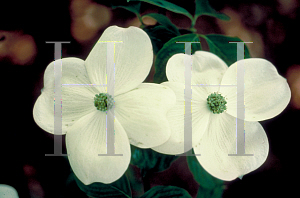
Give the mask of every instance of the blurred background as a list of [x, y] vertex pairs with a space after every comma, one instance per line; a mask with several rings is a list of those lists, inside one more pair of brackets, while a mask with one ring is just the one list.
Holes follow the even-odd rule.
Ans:
[[[0, 184], [6, 184], [15, 188], [21, 198], [87, 197], [74, 184], [69, 182], [70, 167], [66, 158], [62, 157], [45, 157], [45, 154], [53, 154], [53, 136], [45, 132], [37, 126], [33, 120], [32, 113], [33, 106], [43, 86], [43, 73], [48, 64], [54, 60], [54, 44], [46, 44], [46, 41], [70, 41], [71, 43], [62, 45], [62, 57], [76, 57], [85, 59], [105, 28], [111, 25], [117, 25], [122, 27], [135, 26], [141, 26], [134, 14], [124, 9], [118, 8], [113, 10], [108, 7], [107, 1], [79, 0], [57, 0], [47, 1], [29, 0], [25, 1], [3, 0], [0, 5], [0, 60], [2, 89], [1, 100], [3, 116], [1, 122], [3, 126], [0, 138]], [[237, 179], [230, 182], [225, 182], [223, 197], [293, 197], [298, 189], [297, 179], [299, 172], [297, 158], [299, 154], [298, 150], [300, 113], [300, 69], [299, 48], [300, 0], [210, 0], [210, 4], [217, 10], [223, 12], [231, 17], [231, 21], [225, 22], [207, 16], [203, 16], [199, 18], [195, 27], [198, 33], [208, 34], [215, 33], [239, 37], [245, 41], [253, 41], [248, 45], [252, 57], [264, 58], [272, 62], [277, 68], [280, 74], [288, 80], [292, 93], [292, 98], [291, 102], [284, 112], [275, 118], [261, 122], [268, 136], [270, 145], [270, 151], [267, 161], [257, 170], [244, 176], [242, 180]], [[197, 194], [198, 186], [189, 172], [184, 157], [179, 157], [168, 170], [150, 175], [145, 184], [146, 189], [156, 185], [174, 185], [186, 189], [194, 198]], [[180, 28], [189, 28], [190, 23], [189, 19], [182, 15], [172, 13], [149, 4], [142, 4], [142, 13], [157, 12], [166, 14], [175, 25]], [[194, 13], [194, 0], [170, 0], [169, 1], [181, 6]], [[151, 25], [156, 24], [154, 20], [145, 18], [143, 23]], [[141, 195], [145, 189], [132, 193], [136, 196]], [[134, 172], [138, 173], [137, 167], [131, 167]], [[62, 146], [65, 153], [65, 145]]]

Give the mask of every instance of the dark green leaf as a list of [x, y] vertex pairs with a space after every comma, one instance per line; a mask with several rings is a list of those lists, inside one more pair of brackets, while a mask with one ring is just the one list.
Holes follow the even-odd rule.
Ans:
[[133, 165], [130, 164], [128, 168], [125, 173], [129, 181], [132, 193], [132, 197], [136, 198], [137, 197], [141, 197], [144, 193], [144, 182], [142, 177], [140, 173], [140, 169], [139, 169]]
[[[199, 35], [199, 36], [204, 38], [207, 42], [209, 47], [209, 51], [215, 54], [225, 61], [227, 64], [229, 66], [237, 61], [237, 44], [228, 42], [241, 42], [242, 40], [236, 37], [231, 37], [220, 35], [212, 34], [210, 35]], [[245, 52], [245, 58], [250, 58], [250, 54], [248, 49], [246, 45], [245, 44], [245, 49], [244, 54]]]
[[[185, 35], [184, 35], [173, 38], [166, 43], [164, 45], [161, 50], [157, 53], [157, 56], [155, 62], [155, 68], [154, 83], [159, 83], [167, 81], [166, 72], [166, 65], [168, 61], [174, 54], [181, 53], [185, 53], [185, 48], [184, 44], [175, 42], [200, 42], [199, 38], [197, 34], [187, 34]], [[196, 51], [201, 49], [201, 45], [197, 43], [193, 43], [192, 46], [192, 54]]]
[[220, 13], [213, 9], [210, 5], [208, 0], [197, 0], [195, 1], [196, 5], [195, 16], [194, 15], [195, 19], [200, 16], [202, 15], [206, 15], [218, 18], [219, 19], [228, 21], [229, 19], [230, 21], [230, 17], [222, 13]]
[[181, 35], [180, 34], [180, 33], [177, 27], [171, 22], [169, 18], [161, 14], [155, 13], [148, 13], [150, 14], [146, 14], [142, 16], [142, 18], [146, 17], [150, 17], [154, 19], [160, 24], [167, 28], [168, 30], [172, 32], [177, 36]]
[[145, 193], [141, 198], [191, 198], [190, 194], [185, 190], [181, 188], [173, 186], [155, 186]]
[[74, 178], [79, 188], [89, 196], [92, 197], [99, 198], [97, 197], [110, 198], [130, 198], [131, 196], [131, 191], [130, 187], [129, 182], [125, 174], [118, 180], [110, 184], [105, 184], [97, 182], [93, 183], [89, 185], [84, 185], [74, 174]]
[[187, 156], [187, 160], [188, 166], [190, 170], [194, 177], [195, 181], [197, 181], [201, 187], [202, 187], [206, 189], [213, 189], [223, 185], [223, 181], [216, 178], [211, 175], [207, 172], [205, 170], [200, 164], [195, 156]]
[[188, 17], [192, 20], [193, 18], [193, 16], [185, 9], [170, 2], [163, 0], [130, 0], [130, 2], [135, 1], [140, 1], [145, 2], [150, 4], [155, 5], [159, 7], [163, 8], [176, 13], [182, 14]]
[[73, 171], [69, 176], [66, 181], [66, 185], [64, 190], [63, 195], [62, 197], [71, 198], [75, 197], [78, 198], [87, 198], [87, 197], [86, 193], [81, 190], [78, 186], [76, 182], [74, 176], [75, 178]]
[[132, 145], [131, 146], [131, 160], [130, 164], [135, 165], [141, 169], [143, 177], [149, 171], [158, 172], [162, 171], [168, 168], [174, 160], [178, 158], [178, 156], [172, 155], [167, 155], [159, 153], [151, 149], [144, 149], [136, 147]]
[[166, 27], [162, 25], [156, 25], [154, 26], [146, 26], [146, 27], [142, 29], [147, 33], [151, 40], [153, 48], [154, 54], [156, 55], [166, 42], [167, 42], [172, 38], [178, 36], [172, 31], [171, 31]]

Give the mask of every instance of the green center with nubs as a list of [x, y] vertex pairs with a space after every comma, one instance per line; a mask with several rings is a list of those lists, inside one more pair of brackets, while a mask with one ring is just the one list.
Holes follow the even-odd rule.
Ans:
[[219, 114], [223, 112], [227, 109], [226, 106], [227, 103], [225, 99], [222, 95], [215, 92], [213, 93], [212, 94], [208, 96], [207, 101], [208, 106], [211, 111], [215, 114]]
[[97, 109], [98, 110], [105, 112], [105, 111], [109, 110], [113, 107], [114, 103], [114, 100], [112, 96], [106, 93], [99, 93], [101, 94], [96, 94], [94, 98], [94, 105]]

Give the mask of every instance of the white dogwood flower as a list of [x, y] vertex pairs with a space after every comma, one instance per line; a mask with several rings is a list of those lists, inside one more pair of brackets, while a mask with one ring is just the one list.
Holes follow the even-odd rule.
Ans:
[[[123, 41], [115, 45], [115, 73], [114, 98], [107, 93], [107, 88], [102, 86], [62, 86], [62, 133], [66, 135], [66, 145], [70, 164], [77, 177], [86, 185], [94, 182], [111, 183], [121, 177], [128, 167], [131, 155], [130, 148], [130, 143], [138, 147], [147, 148], [157, 146], [167, 141], [171, 133], [165, 113], [176, 103], [175, 93], [169, 88], [160, 84], [143, 83], [151, 68], [153, 59], [153, 54], [151, 42], [147, 34], [142, 30], [135, 27], [123, 28], [112, 26], [105, 30], [85, 61], [77, 58], [65, 58], [56, 61], [62, 61], [62, 84], [88, 84], [101, 85], [106, 84], [106, 73], [107, 45], [102, 42], [113, 41]], [[34, 120], [41, 128], [50, 133], [54, 133], [54, 61], [48, 65], [44, 75], [44, 89], [35, 104], [33, 111]], [[107, 153], [106, 140], [106, 115], [114, 105], [115, 154], [123, 154], [123, 156], [97, 156]]]
[[[205, 85], [203, 86], [192, 86], [192, 141], [191, 146], [193, 147], [195, 154], [202, 154], [196, 157], [206, 171], [218, 178], [224, 180], [232, 180], [238, 177], [246, 174], [256, 169], [263, 164], [267, 157], [269, 149], [268, 139], [264, 130], [258, 121], [269, 119], [281, 113], [289, 103], [291, 95], [286, 79], [279, 75], [275, 67], [268, 61], [264, 59], [254, 58], [246, 59], [242, 60], [245, 68], [244, 83], [244, 109], [241, 110], [245, 112], [244, 126], [245, 132], [245, 154], [254, 154], [254, 156], [227, 156], [236, 153], [236, 128], [237, 106], [237, 87], [232, 85], [237, 85], [237, 62], [228, 67], [225, 62], [215, 55], [209, 52], [201, 51], [197, 51], [190, 59], [192, 62], [192, 74], [191, 85]], [[167, 154], [179, 154], [184, 152], [184, 111], [185, 105], [184, 101], [185, 78], [184, 74], [185, 70], [185, 61], [191, 55], [180, 54], [176, 54], [169, 59], [166, 70], [168, 81], [162, 84], [168, 86], [175, 92], [177, 99], [176, 105], [170, 110], [167, 116], [170, 123], [172, 133], [170, 139], [165, 143], [157, 147], [152, 148], [156, 151]]]

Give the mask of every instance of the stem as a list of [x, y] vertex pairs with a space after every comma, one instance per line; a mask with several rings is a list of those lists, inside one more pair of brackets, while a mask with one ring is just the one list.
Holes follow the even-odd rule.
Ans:
[[145, 23], [144, 25], [141, 15], [138, 13], [136, 13], [137, 18], [138, 18], [141, 23], [141, 28], [146, 26], [145, 25]]
[[197, 32], [196, 28], [193, 27], [195, 26], [198, 16], [195, 16], [191, 21], [191, 27], [188, 29], [195, 33]]

